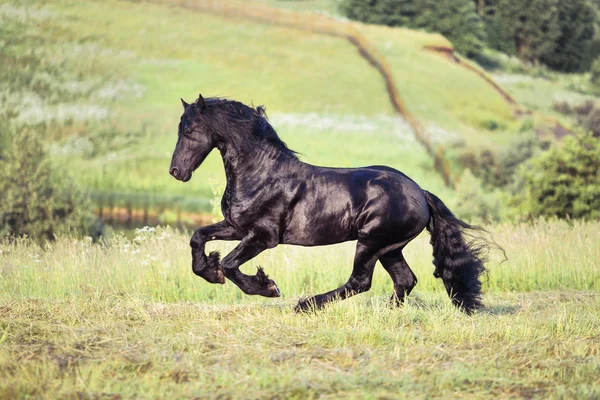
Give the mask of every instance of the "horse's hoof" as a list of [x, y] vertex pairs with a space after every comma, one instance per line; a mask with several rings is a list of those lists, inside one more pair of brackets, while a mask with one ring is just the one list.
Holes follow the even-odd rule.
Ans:
[[281, 297], [281, 293], [280, 290], [275, 282], [271, 280], [271, 282], [268, 286], [267, 289], [269, 293], [269, 297]]
[[316, 310], [315, 309], [315, 307], [314, 302], [309, 299], [305, 300], [300, 299], [294, 308], [294, 312], [297, 314], [305, 313]]
[[217, 277], [217, 283], [222, 284], [222, 285], [225, 284], [226, 280], [223, 272], [222, 269], [219, 268], [216, 273]]

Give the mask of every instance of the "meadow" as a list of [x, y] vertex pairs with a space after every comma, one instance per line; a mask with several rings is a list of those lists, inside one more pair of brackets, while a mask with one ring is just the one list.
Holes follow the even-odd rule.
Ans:
[[[264, 104], [279, 135], [308, 162], [336, 166], [386, 164], [402, 170], [436, 193], [444, 194], [443, 181], [430, 171], [433, 161], [412, 137], [393, 133], [404, 128], [402, 123], [392, 130], [388, 117], [395, 116], [382, 78], [346, 39], [242, 19], [153, 4], [121, 1], [101, 2], [79, 2], [61, 0], [38, 2], [1, 2], [0, 12], [5, 36], [11, 39], [2, 51], [22, 62], [4, 72], [14, 83], [2, 104], [15, 106], [19, 123], [51, 126], [51, 148], [58, 163], [69, 165], [78, 181], [92, 189], [97, 203], [108, 206], [150, 207], [163, 210], [209, 211], [214, 183], [224, 180], [219, 158], [214, 154], [206, 162], [199, 177], [186, 186], [169, 179], [166, 170], [175, 141], [177, 124], [181, 109], [179, 96], [193, 102], [200, 91], [205, 96], [227, 96], [247, 103]], [[406, 30], [358, 26], [391, 64], [400, 92], [410, 109], [426, 127], [435, 144], [476, 146], [477, 138], [495, 138], [504, 143], [514, 134], [509, 128], [520, 125], [500, 96], [469, 72], [421, 49], [426, 45], [448, 44], [440, 35]], [[478, 135], [491, 120], [503, 128], [491, 135]], [[361, 152], [359, 159], [344, 156], [355, 147], [369, 146], [371, 152]], [[30, 71], [29, 59], [34, 58], [40, 67], [52, 66], [50, 71]], [[119, 9], [118, 23], [113, 16], [113, 9]]]
[[[420, 281], [405, 305], [397, 309], [387, 304], [393, 286], [382, 268], [378, 266], [371, 291], [310, 314], [293, 314], [293, 306], [299, 297], [329, 290], [345, 282], [350, 272], [353, 243], [310, 249], [284, 245], [263, 254], [242, 268], [249, 274], [261, 264], [282, 290], [283, 298], [268, 299], [245, 296], [233, 284], [211, 285], [191, 273], [188, 235], [166, 228], [138, 230], [132, 240], [118, 234], [99, 246], [88, 240], [63, 237], [41, 249], [26, 240], [14, 243], [0, 242], [0, 382], [0, 398], [380, 398], [594, 398], [600, 395], [600, 322], [597, 311], [600, 306], [599, 223], [538, 222], [533, 224], [492, 226], [496, 241], [506, 249], [508, 260], [501, 263], [502, 254], [492, 252], [484, 285], [486, 309], [469, 318], [451, 306], [440, 281], [434, 279], [427, 233], [406, 248], [406, 257]], [[231, 250], [232, 243], [214, 242], [209, 249]]]
[[[245, 296], [233, 284], [211, 285], [192, 274], [188, 231], [145, 227], [130, 234], [108, 233], [99, 244], [78, 236], [63, 236], [41, 246], [26, 238], [15, 240], [0, 239], [0, 399], [27, 398], [96, 399], [169, 398], [600, 398], [600, 222], [536, 220], [525, 223], [485, 224], [509, 258], [492, 251], [484, 284], [486, 309], [470, 317], [452, 307], [440, 281], [434, 278], [429, 236], [425, 233], [407, 247], [405, 255], [420, 281], [403, 308], [390, 308], [391, 280], [378, 265], [371, 291], [315, 313], [293, 314], [298, 298], [336, 288], [348, 280], [354, 243], [312, 249], [284, 246], [265, 252], [241, 268], [252, 274], [260, 264], [278, 284], [284, 296], [275, 300]], [[74, 179], [91, 190], [96, 206], [150, 208], [171, 221], [176, 211], [215, 213], [224, 178], [220, 157], [213, 153], [186, 185], [167, 175], [181, 109], [180, 97], [192, 102], [198, 95], [227, 96], [247, 103], [266, 104], [270, 120], [282, 139], [308, 163], [333, 166], [388, 165], [400, 169], [455, 210], [460, 210], [459, 194], [448, 188], [433, 168], [433, 160], [392, 107], [382, 77], [347, 40], [266, 23], [169, 6], [130, 1], [0, 0], [0, 93], [0, 120], [44, 134], [54, 162], [69, 170]], [[439, 55], [422, 49], [427, 45], [450, 45], [440, 34], [356, 24], [357, 29], [387, 58], [405, 104], [432, 136], [433, 143], [448, 146], [451, 156], [488, 147], [499, 150], [532, 126], [533, 116], [516, 117], [513, 107], [479, 77]], [[576, 87], [579, 76], [545, 79], [499, 70], [493, 75], [525, 108], [571, 122], [552, 111], [552, 101], [590, 98]], [[318, 11], [335, 16], [337, 0], [263, 1], [267, 5], [304, 12]], [[208, 249], [232, 250], [234, 243], [215, 242]]]

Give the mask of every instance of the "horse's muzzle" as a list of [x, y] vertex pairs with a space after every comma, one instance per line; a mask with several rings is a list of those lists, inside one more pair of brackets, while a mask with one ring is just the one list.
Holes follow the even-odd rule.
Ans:
[[190, 180], [192, 175], [191, 171], [182, 171], [176, 167], [172, 167], [170, 171], [170, 174], [175, 178], [181, 181], [186, 182]]

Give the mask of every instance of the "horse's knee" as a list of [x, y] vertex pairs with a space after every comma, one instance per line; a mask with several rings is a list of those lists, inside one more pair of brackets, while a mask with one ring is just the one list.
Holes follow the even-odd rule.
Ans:
[[193, 234], [191, 239], [190, 240], [190, 247], [193, 249], [199, 249], [205, 242], [206, 244], [206, 238], [197, 232]]
[[207, 242], [208, 236], [203, 233], [201, 229], [198, 229], [192, 236], [190, 242], [190, 246], [194, 249], [200, 248]]

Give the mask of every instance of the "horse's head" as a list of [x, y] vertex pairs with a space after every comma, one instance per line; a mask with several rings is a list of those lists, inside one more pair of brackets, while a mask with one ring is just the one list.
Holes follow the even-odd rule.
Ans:
[[178, 130], [178, 140], [172, 158], [170, 169], [170, 174], [177, 179], [185, 182], [189, 181], [194, 170], [198, 168], [207, 156], [216, 145], [213, 129], [210, 129], [208, 118], [204, 115], [206, 104], [201, 94], [198, 100], [194, 103], [190, 105], [181, 99], [184, 109], [184, 113], [182, 114]]

